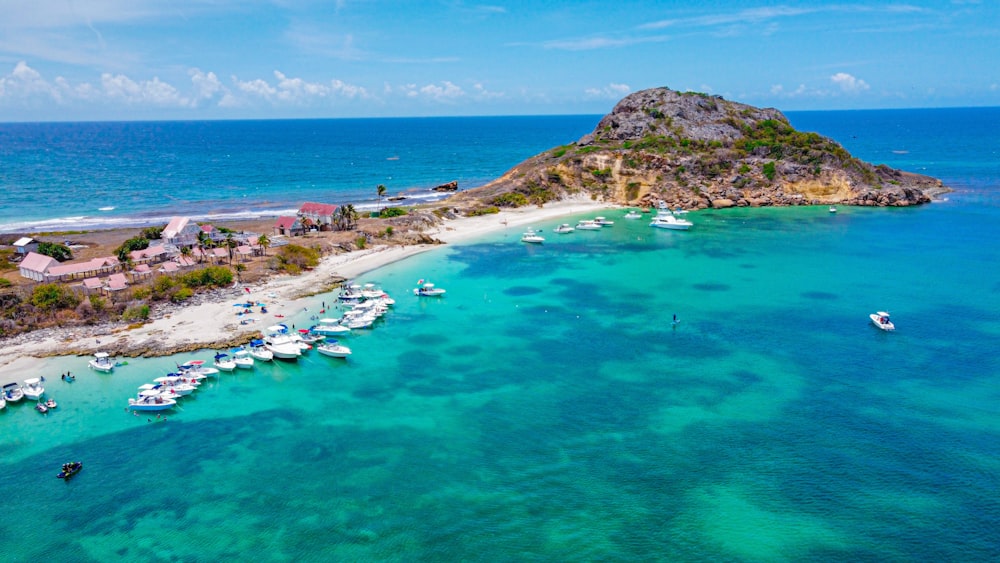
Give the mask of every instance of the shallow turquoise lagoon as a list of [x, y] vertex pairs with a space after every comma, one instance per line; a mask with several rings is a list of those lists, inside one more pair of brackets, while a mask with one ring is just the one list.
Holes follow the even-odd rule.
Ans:
[[[998, 266], [996, 210], [949, 201], [913, 209], [740, 209], [694, 212], [691, 232], [657, 231], [617, 210], [604, 213], [617, 223], [601, 231], [556, 235], [551, 228], [574, 217], [538, 224], [547, 240], [540, 246], [522, 244], [515, 229], [390, 265], [358, 280], [378, 282], [398, 301], [374, 330], [343, 339], [355, 352], [346, 362], [314, 355], [214, 379], [161, 421], [122, 410], [137, 386], [192, 358], [211, 359], [211, 352], [129, 362], [109, 376], [86, 371], [86, 358], [59, 358], [47, 362], [47, 385], [61, 407], [45, 417], [20, 404], [0, 413], [4, 518], [0, 533], [5, 559], [199, 561], [248, 558], [271, 561], [400, 561], [989, 560], [1000, 546], [998, 367], [995, 351], [1000, 332]], [[443, 299], [417, 298], [410, 293], [421, 277], [448, 290]], [[83, 459], [86, 469], [68, 483], [54, 478], [62, 461]], [[867, 318], [874, 310], [890, 310], [898, 330], [883, 334]], [[302, 303], [312, 312], [334, 298], [327, 294]], [[58, 380], [67, 368], [79, 375], [74, 385]], [[310, 311], [288, 320], [305, 325]]]

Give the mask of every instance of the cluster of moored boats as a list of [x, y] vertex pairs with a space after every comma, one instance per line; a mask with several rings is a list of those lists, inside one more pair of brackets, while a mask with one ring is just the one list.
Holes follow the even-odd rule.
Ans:
[[[694, 224], [690, 221], [680, 217], [688, 211], [677, 209], [672, 211], [665, 206], [660, 206], [650, 223], [652, 227], [675, 230], [687, 230]], [[602, 216], [598, 216], [593, 219], [586, 219], [578, 221], [575, 227], [566, 222], [557, 226], [552, 231], [558, 234], [567, 234], [577, 231], [592, 230], [600, 230], [614, 225], [614, 221]], [[530, 244], [541, 244], [546, 240], [539, 231], [529, 228], [522, 234], [521, 241]], [[641, 219], [642, 215], [639, 211], [630, 210], [623, 216], [626, 220]]]
[[127, 409], [134, 411], [161, 411], [169, 409], [175, 406], [178, 400], [193, 393], [207, 377], [217, 377], [219, 373], [218, 369], [206, 366], [204, 360], [193, 360], [177, 366], [177, 371], [169, 373], [165, 376], [154, 379], [152, 383], [141, 385], [135, 398], [130, 398]]
[[58, 406], [55, 400], [50, 397], [45, 398], [44, 378], [26, 378], [22, 383], [14, 382], [5, 383], [0, 390], [0, 410], [5, 409], [8, 403], [15, 404], [24, 400], [35, 401], [35, 410], [43, 414]]

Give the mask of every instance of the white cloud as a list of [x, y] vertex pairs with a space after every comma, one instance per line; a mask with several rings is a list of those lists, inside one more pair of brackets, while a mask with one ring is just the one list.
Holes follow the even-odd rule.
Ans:
[[224, 97], [228, 92], [216, 75], [212, 72], [206, 73], [196, 68], [191, 68], [188, 73], [194, 86], [196, 91], [195, 95], [197, 99], [204, 100], [210, 99], [221, 93]]
[[36, 96], [47, 96], [57, 101], [61, 99], [60, 90], [42, 77], [40, 73], [28, 66], [26, 62], [20, 61], [15, 66], [12, 72], [6, 76], [0, 78], [0, 97], [25, 98]]
[[857, 78], [847, 73], [839, 72], [830, 77], [830, 79], [834, 84], [838, 85], [843, 92], [854, 94], [869, 90], [870, 86], [863, 80]]
[[618, 100], [631, 92], [631, 88], [628, 85], [619, 83], [609, 83], [608, 85], [600, 88], [589, 88], [584, 91], [586, 97], [591, 98], [607, 99]]
[[101, 85], [106, 98], [115, 101], [120, 101], [130, 104], [150, 104], [156, 106], [188, 107], [192, 105], [191, 100], [181, 95], [179, 91], [173, 86], [159, 80], [158, 76], [150, 80], [136, 81], [122, 74], [113, 75], [109, 73], [102, 73], [101, 78]]
[[791, 98], [802, 97], [807, 95], [811, 95], [817, 97], [826, 95], [825, 92], [817, 90], [810, 90], [805, 84], [801, 84], [793, 90], [786, 90], [783, 85], [779, 84], [771, 86], [770, 93], [771, 95], [783, 98]]
[[[336, 96], [349, 99], [360, 98], [368, 98], [368, 93], [365, 88], [344, 82], [340, 80], [332, 80], [328, 83], [312, 82], [296, 77], [290, 77], [277, 70], [273, 73], [278, 82], [274, 85], [265, 80], [257, 79], [242, 81], [235, 77], [232, 78], [237, 90], [254, 98], [262, 99], [272, 103], [283, 103], [297, 105], [308, 105], [316, 101]], [[226, 107], [240, 105], [238, 99], [233, 96], [223, 96], [220, 106], [224, 101]]]
[[459, 87], [449, 81], [444, 81], [442, 85], [430, 84], [425, 86], [420, 89], [421, 94], [432, 99], [439, 101], [450, 101], [465, 95], [465, 92]]

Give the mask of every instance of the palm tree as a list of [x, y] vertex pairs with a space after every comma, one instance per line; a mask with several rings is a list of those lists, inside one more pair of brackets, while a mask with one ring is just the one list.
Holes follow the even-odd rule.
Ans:
[[353, 228], [356, 224], [359, 217], [358, 213], [352, 204], [349, 204], [338, 207], [335, 213], [334, 219], [339, 230], [348, 230]]
[[383, 196], [386, 192], [386, 187], [380, 183], [377, 187], [378, 202], [379, 212], [381, 215], [381, 200]]
[[236, 241], [232, 232], [227, 232], [225, 238], [225, 245], [228, 251], [229, 259], [229, 263], [231, 267], [234, 251], [237, 246], [237, 241]]
[[198, 246], [201, 252], [199, 258], [199, 262], [202, 262], [204, 258], [206, 249], [212, 247], [212, 241], [208, 234], [203, 231], [199, 231], [197, 236], [197, 240]]
[[269, 238], [266, 234], [262, 234], [258, 236], [257, 241], [258, 245], [262, 248], [263, 254], [266, 257], [266, 250], [270, 245], [271, 242]]

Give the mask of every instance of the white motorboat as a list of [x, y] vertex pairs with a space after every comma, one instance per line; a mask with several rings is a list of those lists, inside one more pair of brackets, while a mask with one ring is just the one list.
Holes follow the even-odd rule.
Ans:
[[530, 228], [522, 234], [521, 241], [526, 243], [539, 244], [543, 243], [545, 241], [544, 237], [543, 237]]
[[229, 372], [236, 370], [236, 364], [232, 357], [225, 353], [215, 353], [213, 364], [216, 369]]
[[15, 403], [20, 401], [24, 398], [24, 394], [19, 384], [12, 382], [3, 385], [2, 390], [6, 402]]
[[249, 344], [247, 351], [254, 360], [265, 361], [269, 361], [273, 360], [273, 355], [271, 351], [266, 348], [263, 340], [259, 339], [254, 339]]
[[316, 350], [323, 355], [336, 358], [345, 358], [352, 353], [351, 352], [350, 348], [340, 344], [335, 340], [330, 340], [332, 341], [322, 343], [316, 346]]
[[599, 217], [595, 217], [594, 222], [595, 223], [601, 226], [614, 226], [614, 221], [608, 219], [602, 216], [597, 216]]
[[205, 360], [192, 360], [178, 366], [178, 367], [182, 375], [189, 374], [195, 374], [205, 376], [217, 376], [219, 372], [218, 369], [211, 367], [205, 367]]
[[830, 206], [829, 209], [829, 213], [836, 213], [837, 211], [837, 210], [836, 206]]
[[438, 288], [432, 283], [423, 283], [422, 286], [413, 290], [414, 294], [420, 296], [436, 297], [444, 295], [447, 291], [444, 289]]
[[879, 311], [869, 315], [872, 322], [875, 326], [884, 331], [894, 331], [894, 324], [891, 322], [889, 313], [884, 311]]
[[252, 369], [254, 366], [254, 359], [246, 348], [235, 348], [231, 351], [233, 360], [237, 368], [242, 369]]
[[678, 207], [673, 212], [674, 215], [681, 215], [689, 213], [687, 212], [689, 211]]
[[204, 378], [201, 379], [189, 377], [181, 374], [170, 373], [165, 376], [154, 379], [152, 383], [159, 385], [170, 387], [179, 387], [183, 385], [190, 386], [192, 391], [198, 388]]
[[314, 334], [326, 336], [338, 336], [350, 332], [350, 328], [344, 326], [340, 323], [340, 319], [328, 318], [319, 319], [318, 323], [310, 328], [309, 331]]
[[653, 219], [650, 224], [650, 226], [658, 228], [677, 230], [688, 230], [693, 224], [693, 223], [684, 219], [680, 219], [670, 213], [658, 213]]
[[6, 406], [6, 399], [4, 395], [0, 393], [0, 410], [3, 410]]
[[593, 220], [580, 220], [576, 226], [576, 230], [599, 230], [603, 227]]
[[21, 387], [23, 393], [25, 397], [31, 400], [38, 401], [45, 392], [44, 386], [41, 383], [40, 378], [31, 378], [24, 380], [24, 383]]
[[139, 390], [158, 390], [163, 397], [176, 398], [188, 395], [194, 392], [199, 386], [186, 382], [182, 376], [168, 376], [155, 379], [152, 385], [148, 384], [140, 386]]
[[343, 286], [338, 296], [338, 300], [345, 303], [358, 302], [364, 299], [364, 295], [362, 293], [362, 286], [355, 284]]
[[158, 391], [152, 390], [140, 392], [137, 398], [130, 398], [128, 409], [135, 411], [160, 411], [169, 409], [176, 405], [176, 400], [166, 397], [161, 396]]
[[274, 358], [289, 360], [297, 360], [302, 353], [302, 349], [299, 344], [287, 332], [287, 328], [283, 325], [274, 325], [266, 329], [266, 333], [264, 339], [264, 346], [272, 353]]
[[109, 354], [104, 352], [98, 352], [94, 354], [94, 359], [89, 361], [89, 367], [99, 372], [108, 373], [112, 372], [114, 368], [114, 361], [111, 359]]
[[641, 213], [635, 210], [629, 210], [624, 217], [626, 219], [639, 219], [643, 216], [642, 215]]
[[300, 341], [310, 345], [314, 345], [325, 340], [326, 336], [324, 335], [313, 333], [308, 329], [299, 329], [298, 332]]
[[553, 229], [554, 232], [560, 234], [565, 234], [573, 232], [575, 228], [566, 223], [560, 225]]

